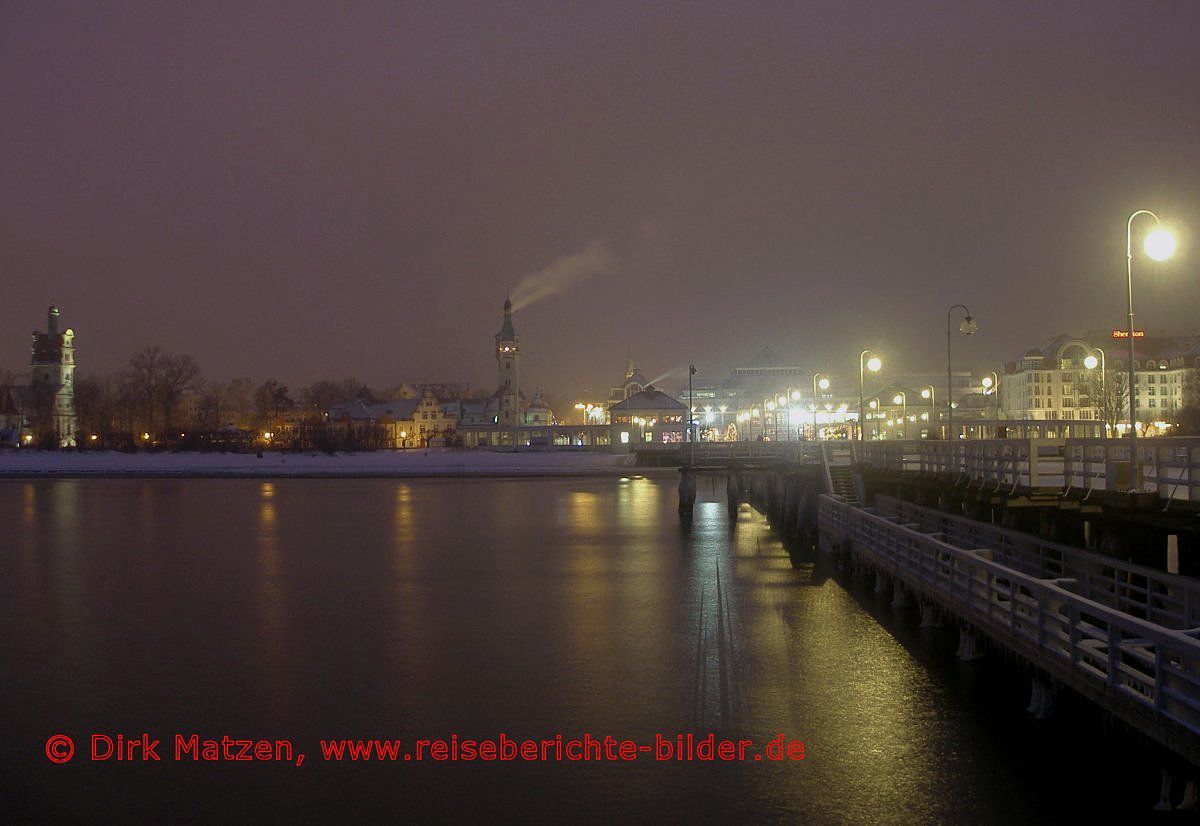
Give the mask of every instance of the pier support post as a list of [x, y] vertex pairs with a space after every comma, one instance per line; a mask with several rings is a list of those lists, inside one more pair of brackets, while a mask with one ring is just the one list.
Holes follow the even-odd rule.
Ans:
[[1198, 794], [1197, 785], [1194, 780], [1190, 779], [1186, 781], [1185, 788], [1181, 804], [1175, 808], [1179, 810], [1191, 811], [1196, 809], [1198, 802]]
[[1153, 808], [1154, 811], [1170, 811], [1172, 808], [1170, 800], [1173, 784], [1173, 777], [1166, 767], [1161, 767], [1160, 799]]
[[899, 580], [893, 581], [893, 598], [891, 603], [891, 607], [898, 608], [908, 607], [908, 599], [903, 587]]
[[926, 628], [934, 628], [941, 627], [941, 622], [938, 617], [935, 605], [929, 601], [922, 601], [920, 606], [921, 610], [921, 619], [919, 627]]
[[1031, 681], [1031, 697], [1029, 705], [1026, 709], [1027, 713], [1034, 715], [1037, 720], [1045, 720], [1053, 716], [1056, 705], [1056, 696], [1053, 686], [1038, 676], [1034, 676]]
[[1031, 695], [1029, 704], [1025, 710], [1028, 713], [1036, 715], [1040, 711], [1042, 699], [1041, 685], [1035, 676], [1031, 682]]
[[982, 656], [977, 649], [977, 642], [974, 634], [964, 626], [960, 628], [958, 649], [956, 651], [956, 656], [962, 661], [970, 661], [978, 658]]
[[876, 572], [875, 578], [874, 593], [877, 594], [882, 594], [887, 592], [889, 585], [887, 576], [881, 572]]
[[680, 467], [680, 479], [678, 488], [679, 496], [678, 512], [681, 517], [690, 520], [693, 512], [696, 495], [696, 475], [694, 470], [688, 466]]

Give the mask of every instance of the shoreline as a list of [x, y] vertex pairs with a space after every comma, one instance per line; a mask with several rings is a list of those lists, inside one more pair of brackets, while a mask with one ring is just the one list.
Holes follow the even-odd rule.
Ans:
[[599, 477], [645, 476], [666, 478], [678, 475], [676, 468], [638, 467], [629, 454], [529, 452], [493, 453], [435, 449], [402, 453], [266, 454], [260, 459], [255, 454], [211, 453], [116, 453], [35, 452], [0, 455], [0, 481], [63, 478], [512, 478]]

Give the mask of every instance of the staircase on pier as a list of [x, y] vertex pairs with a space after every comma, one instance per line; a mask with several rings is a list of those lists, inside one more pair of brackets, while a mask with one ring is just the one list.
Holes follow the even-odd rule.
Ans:
[[829, 441], [821, 443], [823, 465], [825, 470], [826, 492], [839, 498], [850, 504], [857, 504], [860, 499], [855, 481], [854, 468], [853, 443], [846, 441]]

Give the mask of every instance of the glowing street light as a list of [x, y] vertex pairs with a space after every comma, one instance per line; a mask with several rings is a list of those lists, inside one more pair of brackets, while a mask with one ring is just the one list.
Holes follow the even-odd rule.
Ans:
[[1108, 433], [1109, 423], [1107, 417], [1107, 399], [1105, 354], [1103, 349], [1097, 347], [1083, 359], [1083, 366], [1090, 371], [1100, 367], [1100, 399], [1090, 399], [1091, 405], [1097, 408], [1097, 413], [1104, 419], [1106, 437]]
[[1144, 242], [1144, 250], [1154, 261], [1163, 261], [1171, 257], [1176, 248], [1176, 241], [1174, 235], [1169, 231], [1159, 226], [1148, 234]]
[[1132, 223], [1139, 215], [1147, 215], [1155, 220], [1155, 228], [1148, 233], [1143, 243], [1146, 254], [1155, 261], [1162, 261], [1171, 256], [1176, 246], [1174, 237], [1161, 225], [1161, 221], [1155, 213], [1149, 210], [1139, 209], [1130, 214], [1127, 223], [1127, 286], [1128, 306], [1127, 310], [1128, 328], [1128, 381], [1131, 478], [1130, 491], [1140, 488], [1140, 464], [1137, 457], [1136, 428], [1136, 391], [1135, 374], [1134, 319], [1132, 297]]
[[858, 430], [858, 440], [863, 441], [864, 418], [864, 377], [865, 371], [878, 372], [882, 367], [882, 362], [880, 358], [869, 350], [863, 350], [860, 354], [860, 396]]
[[968, 308], [962, 304], [954, 304], [948, 309], [947, 318], [947, 439], [954, 439], [953, 422], [953, 402], [951, 349], [952, 335], [951, 321], [954, 309], [962, 309], [964, 317], [959, 326], [959, 332], [964, 335], [971, 335], [978, 331], [978, 325], [975, 319], [971, 316]]
[[899, 391], [893, 398], [893, 404], [900, 404], [902, 407], [901, 422], [902, 430], [901, 439], [907, 439], [907, 409], [906, 405], [907, 401], [905, 391]]
[[818, 392], [828, 390], [830, 386], [830, 380], [819, 373], [814, 373], [813, 378], [813, 410], [814, 440], [819, 439], [819, 432], [817, 416], [817, 412]]

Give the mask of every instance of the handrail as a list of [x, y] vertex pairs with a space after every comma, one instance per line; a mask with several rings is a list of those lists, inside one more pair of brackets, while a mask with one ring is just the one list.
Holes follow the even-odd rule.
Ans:
[[1200, 641], [1182, 630], [1172, 629], [1125, 613], [1069, 590], [1061, 577], [1050, 579], [1032, 576], [988, 558], [990, 551], [965, 549], [823, 494], [819, 500], [819, 527], [823, 542], [849, 540], [856, 551], [889, 573], [960, 613], [964, 619], [1025, 650], [1032, 650], [1041, 664], [1061, 666], [1083, 683], [1105, 688], [1194, 734], [1200, 734]]
[[1200, 627], [1200, 581], [1112, 558], [1095, 552], [1049, 541], [1024, 532], [943, 512], [880, 494], [875, 499], [879, 515], [918, 525], [922, 531], [934, 531], [945, 535], [947, 541], [960, 547], [989, 548], [994, 559], [1038, 579], [1063, 578], [1072, 580], [1077, 584], [1069, 590], [1133, 616], [1137, 616], [1164, 626], [1181, 630]]
[[[893, 472], [902, 471], [967, 478], [984, 486], [1051, 490], [1065, 496], [1078, 489], [1090, 496], [1095, 490], [1128, 491], [1130, 478], [1128, 441], [1117, 439], [1090, 438], [1030, 438], [945, 441], [937, 440], [889, 440], [857, 444], [859, 462], [869, 468]], [[1200, 437], [1156, 437], [1140, 441], [1137, 450], [1142, 476], [1141, 489], [1155, 491], [1162, 500], [1200, 502]]]

